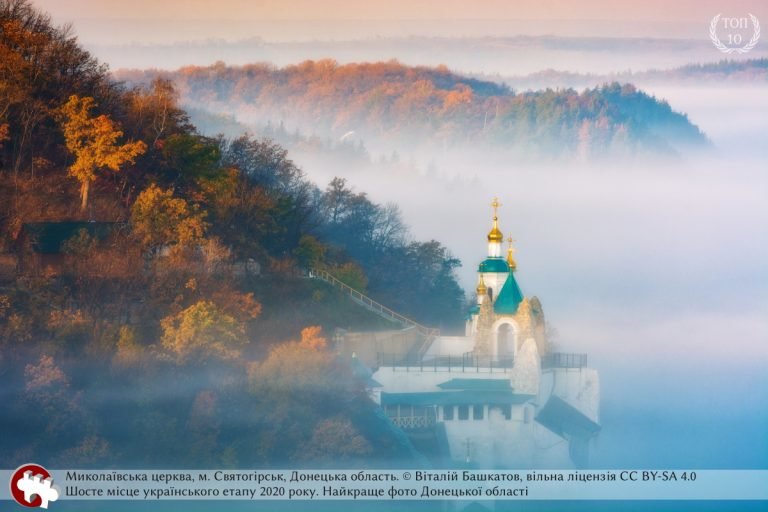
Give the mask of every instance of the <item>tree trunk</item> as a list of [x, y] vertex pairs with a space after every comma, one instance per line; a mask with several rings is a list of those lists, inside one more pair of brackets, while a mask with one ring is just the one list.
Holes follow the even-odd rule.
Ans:
[[86, 179], [81, 184], [81, 189], [80, 193], [81, 197], [81, 212], [84, 212], [86, 210], [89, 197], [90, 180]]

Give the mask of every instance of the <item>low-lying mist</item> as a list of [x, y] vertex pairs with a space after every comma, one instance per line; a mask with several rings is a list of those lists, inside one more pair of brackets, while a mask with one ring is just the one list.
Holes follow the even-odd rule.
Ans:
[[[134, 41], [139, 38], [141, 42], [115, 41], [114, 31], [108, 32], [108, 43], [92, 33], [85, 38], [89, 50], [114, 68], [159, 68], [168, 70], [192, 64], [208, 65], [221, 61], [234, 65], [268, 61], [279, 66], [294, 64], [310, 59], [332, 58], [342, 63], [386, 61], [394, 58], [406, 64], [436, 66], [442, 64], [460, 72], [507, 76], [541, 71], [544, 62], [548, 68], [566, 71], [600, 73], [621, 71], [670, 68], [696, 62], [716, 60], [722, 56], [713, 46], [706, 32], [708, 21], [703, 21], [699, 32], [693, 30], [691, 38], [606, 37], [561, 37], [549, 35], [532, 36], [522, 35], [529, 26], [515, 32], [507, 26], [506, 34], [489, 37], [472, 37], [467, 35], [465, 19], [460, 36], [426, 37], [423, 25], [392, 37], [375, 37], [376, 28], [372, 27], [346, 38], [336, 35], [331, 39], [319, 37], [307, 41], [306, 34], [317, 28], [317, 23], [307, 22], [298, 28], [305, 40], [281, 41], [275, 33], [275, 23], [271, 21], [269, 30], [249, 22], [240, 34], [229, 22], [226, 35], [239, 40], [201, 39], [201, 27], [191, 27], [180, 33], [180, 42], [151, 42], [152, 34], [164, 31], [165, 27], [149, 30], [147, 35], [132, 30]], [[759, 46], [743, 58], [765, 57], [766, 53]], [[98, 28], [103, 31], [109, 25], [101, 22]]]
[[601, 370], [604, 427], [594, 461], [596, 466], [765, 467], [768, 390], [764, 367], [768, 362], [768, 252], [767, 155], [763, 138], [768, 130], [768, 94], [755, 90], [733, 94], [729, 89], [675, 89], [650, 91], [681, 109], [710, 136], [715, 149], [708, 153], [690, 154], [663, 160], [517, 162], [501, 154], [449, 153], [426, 156], [399, 150], [400, 158], [415, 170], [390, 173], [325, 165], [300, 152], [295, 155], [299, 164], [321, 187], [337, 174], [379, 202], [397, 202], [415, 239], [439, 239], [462, 260], [461, 281], [467, 290], [474, 289], [476, 265], [485, 255], [485, 236], [490, 226], [490, 199], [497, 195], [501, 200], [500, 228], [515, 240], [518, 279], [525, 294], [541, 298], [548, 320], [556, 330], [554, 342], [559, 351], [588, 352], [591, 365]]

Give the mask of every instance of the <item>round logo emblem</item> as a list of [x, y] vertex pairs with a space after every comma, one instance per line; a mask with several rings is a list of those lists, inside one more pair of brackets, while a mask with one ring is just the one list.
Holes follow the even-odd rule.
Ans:
[[59, 490], [52, 485], [53, 481], [50, 474], [44, 467], [34, 464], [26, 464], [19, 467], [12, 475], [10, 482], [10, 491], [13, 498], [17, 503], [23, 506], [33, 508], [41, 507], [47, 509], [49, 502], [58, 500], [59, 494]]
[[[729, 54], [735, 53], [742, 54], [746, 53], [753, 49], [759, 40], [760, 36], [760, 25], [757, 17], [750, 13], [748, 17], [722, 18], [722, 14], [718, 14], [711, 20], [709, 34], [713, 44], [718, 50], [724, 53]], [[744, 30], [749, 28], [750, 20], [752, 27], [752, 35], [748, 42], [744, 43], [745, 39]], [[721, 41], [718, 31], [719, 29], [723, 35], [723, 41]]]

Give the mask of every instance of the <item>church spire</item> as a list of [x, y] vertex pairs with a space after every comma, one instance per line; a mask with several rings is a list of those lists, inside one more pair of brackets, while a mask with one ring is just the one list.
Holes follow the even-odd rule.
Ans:
[[508, 238], [507, 261], [511, 272], [516, 271], [516, 263], [513, 256], [515, 250], [512, 244], [513, 242], [512, 236]]
[[493, 225], [491, 231], [487, 234], [488, 244], [488, 256], [492, 258], [501, 258], [501, 244], [503, 241], [504, 237], [498, 226], [498, 208], [502, 205], [495, 196], [491, 205], [493, 208]]
[[479, 281], [476, 289], [477, 295], [477, 303], [481, 305], [487, 295], [487, 288], [484, 282], [482, 271], [482, 268], [479, 274]]
[[503, 233], [499, 230], [498, 225], [498, 207], [503, 206], [498, 202], [498, 198], [494, 197], [493, 202], [490, 204], [493, 208], [493, 225], [492, 230], [487, 234], [488, 242], [499, 242], [503, 241]]

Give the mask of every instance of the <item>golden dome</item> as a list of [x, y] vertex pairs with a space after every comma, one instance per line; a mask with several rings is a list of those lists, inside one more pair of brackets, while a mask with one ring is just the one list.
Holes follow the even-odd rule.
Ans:
[[494, 242], [500, 243], [504, 240], [503, 234], [498, 227], [497, 208], [502, 205], [499, 203], [497, 198], [495, 198], [491, 204], [494, 210], [493, 222], [493, 226], [492, 230], [488, 234], [488, 242]]
[[513, 256], [514, 250], [512, 244], [513, 240], [510, 236], [508, 239], [509, 244], [507, 252], [507, 256], [506, 260], [512, 273], [516, 270], [516, 263]]
[[489, 242], [498, 242], [498, 243], [502, 242], [504, 238], [503, 233], [499, 230], [497, 217], [494, 217], [493, 229], [489, 232], [487, 237]]
[[487, 294], [487, 288], [484, 282], [482, 274], [480, 274], [478, 286], [477, 285], [476, 291], [478, 296], [483, 296]]

